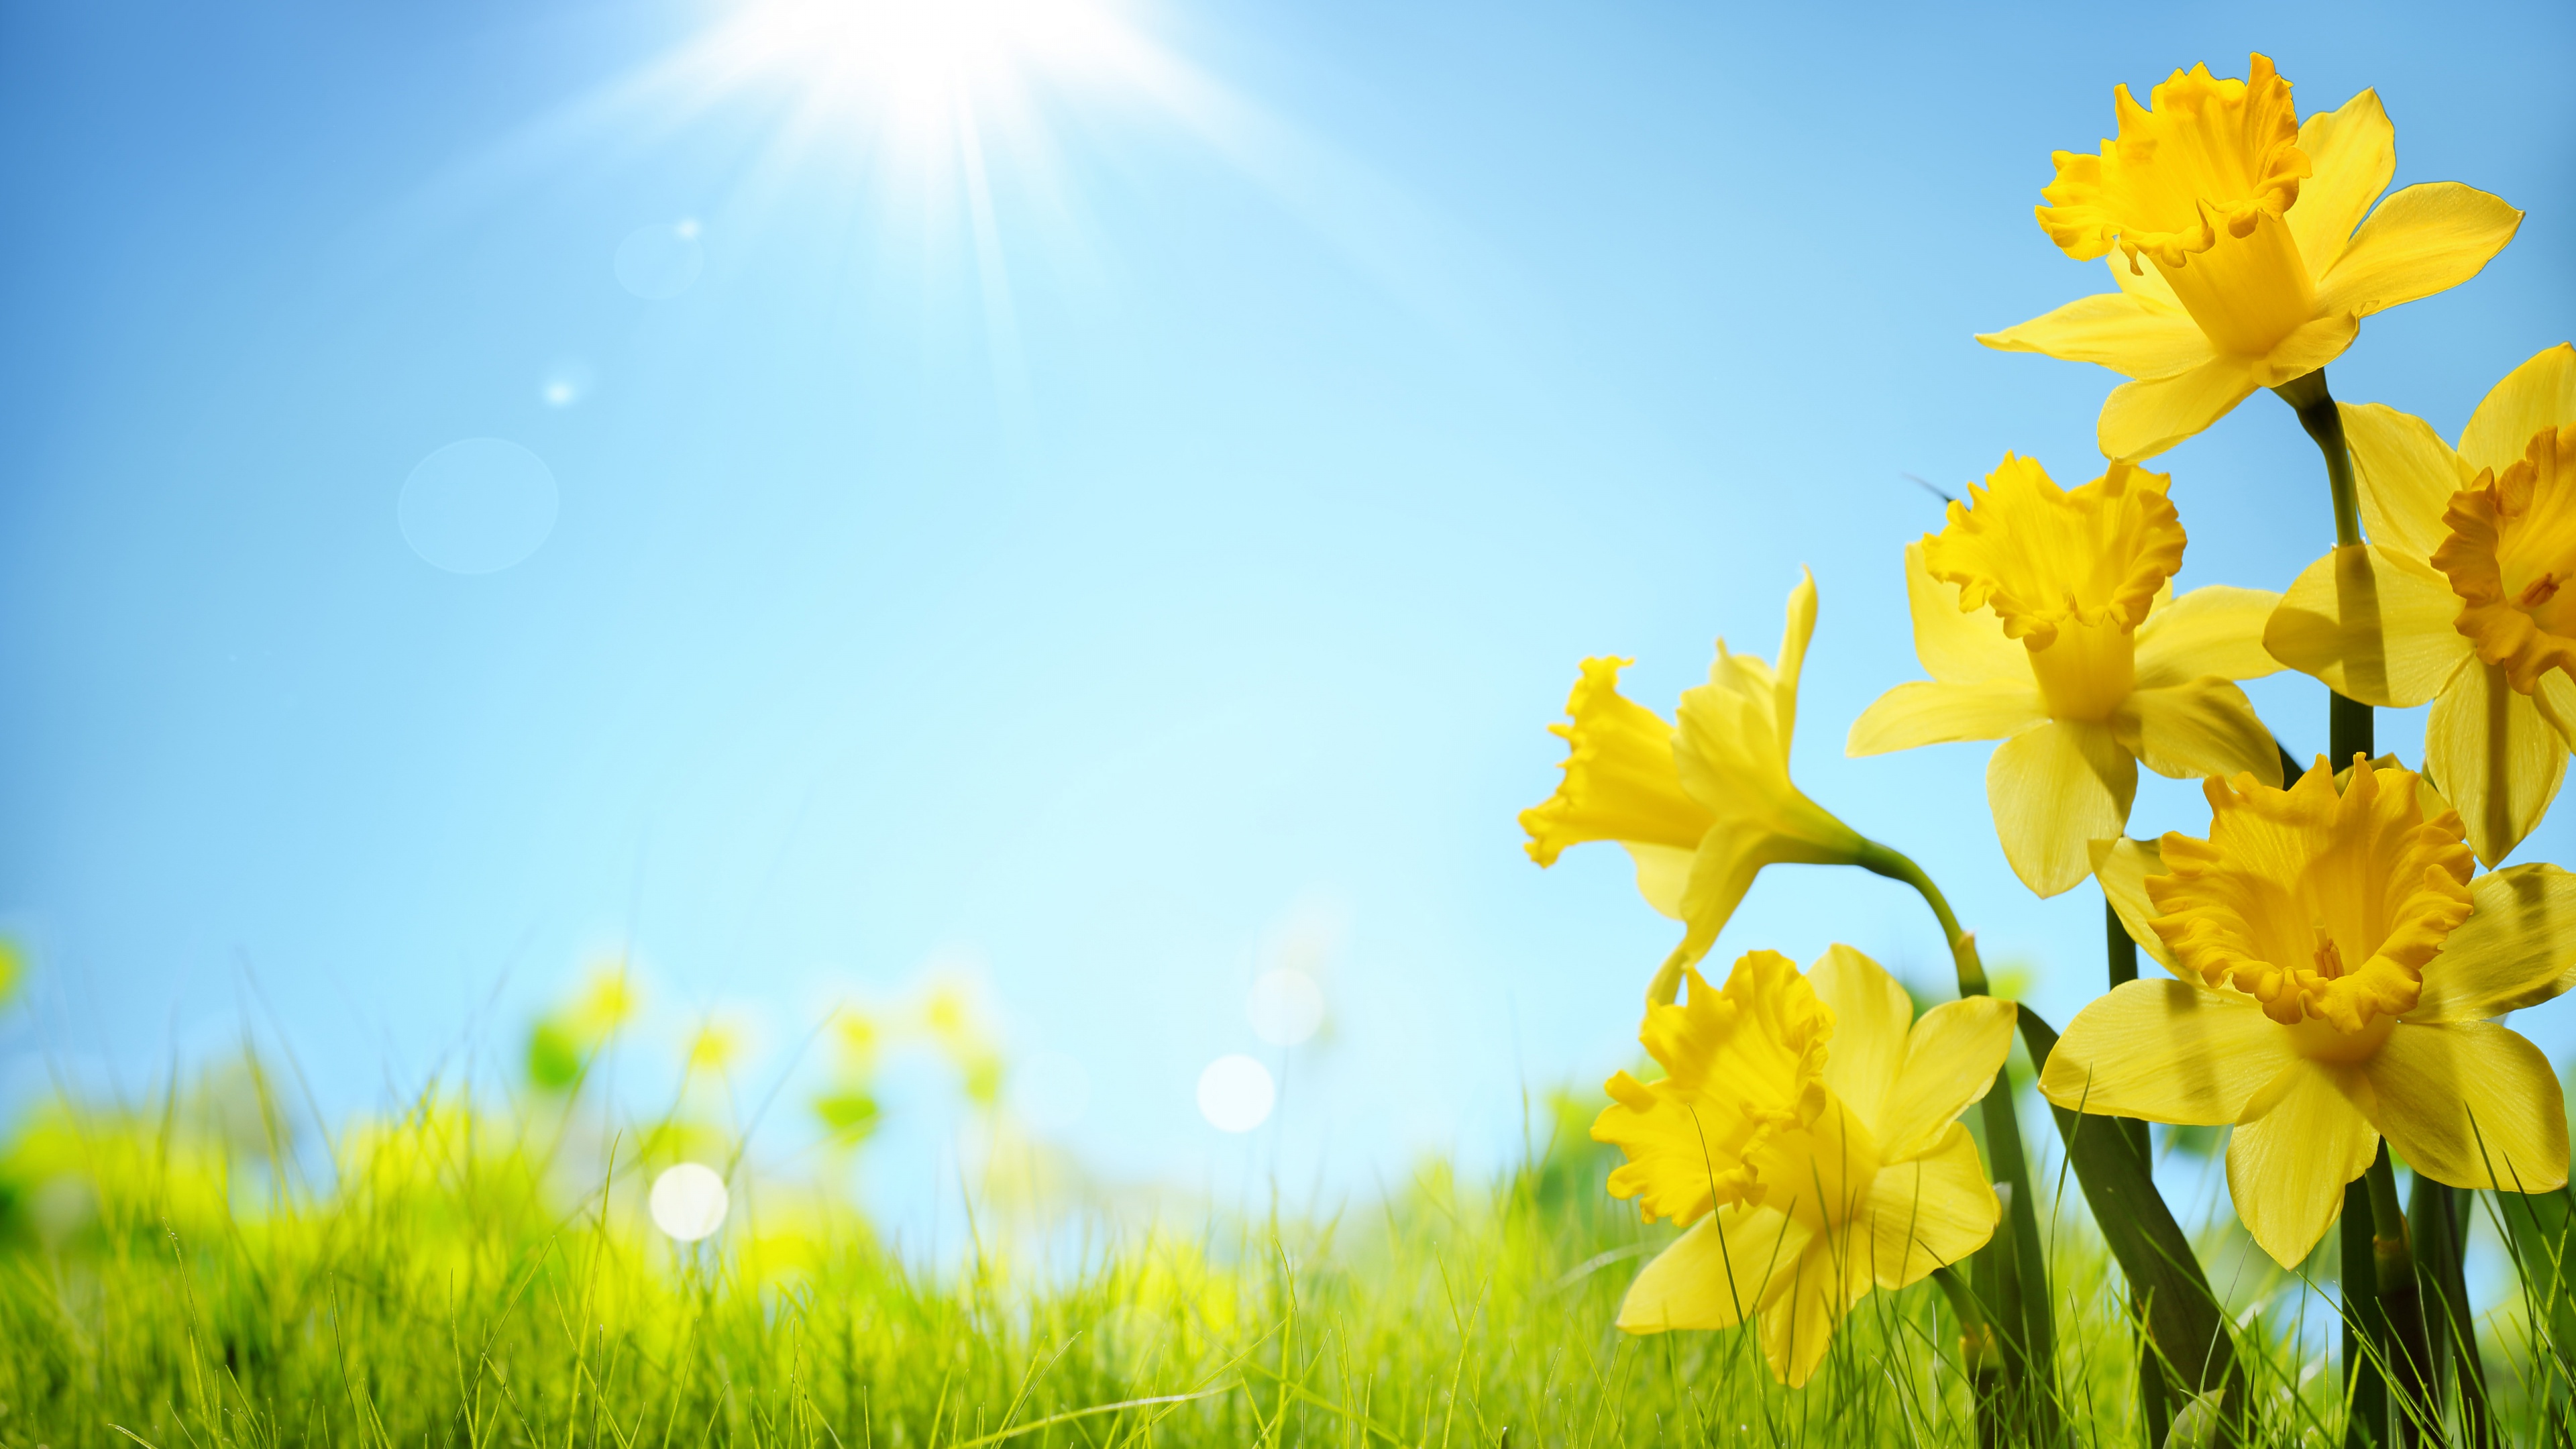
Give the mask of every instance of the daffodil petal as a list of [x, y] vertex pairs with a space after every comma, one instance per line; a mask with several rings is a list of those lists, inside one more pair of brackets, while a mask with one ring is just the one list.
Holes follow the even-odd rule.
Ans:
[[2309, 158], [2311, 169], [2285, 218], [2302, 258], [2315, 273], [2329, 269], [2343, 251], [2353, 231], [2391, 180], [2394, 170], [2393, 129], [2376, 94], [2366, 89], [2335, 111], [2315, 113], [2299, 126], [2299, 147]]
[[2473, 647], [2452, 625], [2462, 605], [2443, 576], [2390, 550], [2369, 544], [2335, 549], [2305, 569], [2284, 596], [2263, 634], [2265, 647], [2284, 664], [2316, 677], [2347, 697], [2378, 707], [2405, 708], [2423, 703], [2440, 691]]
[[2160, 453], [2206, 429], [2252, 392], [2258, 383], [2246, 359], [2217, 356], [2197, 367], [2165, 378], [2129, 381], [2115, 388], [2106, 400], [2097, 423], [2098, 445], [2106, 457], [2134, 462]]
[[2176, 307], [2181, 307], [2180, 299], [2160, 269], [2141, 260], [2131, 258], [2115, 247], [2104, 259], [2112, 275], [2116, 288], [2126, 294]]
[[2448, 289], [2473, 277], [2515, 234], [2523, 214], [2491, 194], [2454, 182], [2434, 182], [2408, 187], [2388, 197], [2353, 235], [2350, 243], [2320, 281], [2317, 299], [2318, 311], [2360, 317]]
[[2555, 1189], [2566, 1183], [2569, 1147], [2561, 1087], [2544, 1053], [2521, 1035], [2494, 1023], [2472, 1021], [2433, 1025], [2399, 1024], [2362, 1069], [2372, 1086], [2375, 1124], [2414, 1170], [2451, 1186], [2533, 1192]]
[[2501, 474], [2522, 458], [2532, 437], [2543, 428], [2576, 425], [2576, 347], [2564, 342], [2530, 357], [2499, 381], [2480, 402], [2462, 433], [2458, 450], [2464, 468], [2472, 475], [2486, 469]]
[[2281, 784], [2279, 753], [2272, 736], [2241, 689], [2227, 680], [2208, 676], [2187, 683], [2132, 692], [2112, 722], [2120, 745], [2153, 771], [2171, 778], [2231, 777], [2248, 771], [2265, 784]]
[[2235, 680], [2264, 677], [2283, 667], [2263, 645], [2263, 633], [2281, 597], [2270, 591], [2211, 585], [2185, 594], [2152, 612], [2135, 636], [2136, 685], [2145, 689], [2184, 683], [2205, 675]]
[[2094, 877], [2103, 890], [2107, 903], [2131, 940], [2157, 963], [2172, 972], [2173, 966], [2164, 941], [2147, 923], [2160, 913], [2146, 892], [2145, 878], [2166, 873], [2158, 843], [2122, 837], [2092, 841], [2090, 847]]
[[1989, 1090], [2010, 1049], [2018, 1012], [2012, 1003], [1981, 996], [1944, 1003], [1925, 1012], [1908, 1034], [1903, 1065], [1876, 1118], [1864, 1119], [1878, 1137], [1886, 1160], [1901, 1160], [1928, 1149], [1969, 1106]]
[[1730, 1329], [1786, 1295], [1814, 1233], [1792, 1216], [1769, 1207], [1727, 1207], [1695, 1224], [1640, 1272], [1621, 1303], [1617, 1323], [1626, 1333], [1641, 1334], [1677, 1329]]
[[1878, 1286], [1892, 1290], [1910, 1285], [1940, 1266], [1960, 1262], [1988, 1241], [2000, 1216], [2000, 1204], [1988, 1181], [1974, 1141], [1964, 1124], [1953, 1122], [1930, 1149], [1912, 1160], [1887, 1165], [1877, 1174], [1862, 1210], [1868, 1226], [1872, 1273]]
[[1834, 1025], [1823, 1081], [1864, 1124], [1879, 1122], [1882, 1107], [1905, 1062], [1914, 1008], [1904, 988], [1871, 958], [1847, 945], [1835, 944], [1806, 974], [1815, 995], [1833, 1011]]
[[2294, 1058], [2248, 1107], [2260, 1113], [2240, 1121], [2231, 1134], [2226, 1163], [2230, 1193], [2238, 1215], [2257, 1244], [2285, 1268], [2294, 1267], [2313, 1249], [2340, 1212], [2345, 1186], [2366, 1170], [2377, 1152], [2378, 1135], [2352, 1097], [2369, 1091], [2355, 1071]]
[[1639, 894], [1659, 913], [1676, 920], [1682, 919], [1682, 902], [1696, 852], [1675, 847], [1628, 841], [1621, 841], [1635, 866]]
[[2332, 311], [2303, 323], [2262, 357], [2250, 365], [2249, 374], [2256, 386], [2275, 387], [2328, 365], [2345, 352], [2358, 335], [2359, 317]]
[[2041, 1073], [2040, 1090], [2057, 1106], [2094, 1115], [2137, 1118], [2181, 1125], [2218, 1125], [2237, 1121], [2250, 1101], [2296, 1057], [2291, 1033], [2266, 1017], [2250, 997], [2208, 991], [2177, 979], [2143, 979], [2123, 984], [2083, 1008], [2069, 1024]]
[[1846, 745], [1846, 755], [1861, 757], [1938, 743], [2007, 738], [2046, 721], [2049, 716], [2035, 683], [2027, 675], [2021, 680], [1962, 685], [1918, 681], [1897, 685], [1875, 700], [1853, 723]]
[[1919, 539], [1905, 547], [1905, 564], [1908, 598], [1917, 657], [1934, 681], [1951, 684], [1971, 684], [2032, 679], [2027, 647], [2007, 636], [2002, 622], [1989, 607], [1962, 612], [1960, 585], [1934, 578], [1926, 565], [1923, 546]]
[[2576, 876], [2551, 864], [2529, 864], [2487, 873], [2470, 882], [2472, 915], [2444, 939], [2442, 952], [2427, 965], [2418, 1004], [2402, 1018], [2416, 1024], [2440, 1024], [2491, 1018], [2554, 998], [2576, 984]]
[[2200, 365], [2214, 356], [2214, 348], [2194, 320], [2176, 303], [2160, 302], [2125, 291], [2082, 297], [2041, 316], [1994, 333], [1979, 334], [1975, 340], [1995, 350], [2037, 353], [2068, 360], [2097, 363], [2132, 378], [2164, 378]]
[[2496, 865], [2540, 823], [2563, 780], [2568, 753], [2567, 741], [2528, 696], [2511, 688], [2504, 667], [2468, 660], [2460, 666], [2427, 713], [2425, 760], [2441, 791], [2462, 815], [2469, 843], [2483, 865]]
[[2121, 835], [2135, 791], [2136, 763], [2105, 725], [2052, 721], [2010, 739], [1995, 750], [1987, 770], [1987, 790], [1999, 841], [2017, 876], [2040, 897], [2054, 896], [2070, 888], [2090, 874], [2089, 841]]
[[2431, 555], [2449, 535], [2443, 516], [2454, 493], [2471, 485], [2474, 475], [2423, 419], [2380, 404], [2342, 404], [2339, 409], [2356, 474], [2362, 523], [2371, 542], [2429, 568]]
[[1764, 1355], [1775, 1376], [1792, 1389], [1804, 1386], [1827, 1353], [1833, 1333], [1850, 1307], [1871, 1286], [1865, 1253], [1835, 1248], [1820, 1240], [1812, 1243], [1787, 1294], [1764, 1311], [1760, 1324]]

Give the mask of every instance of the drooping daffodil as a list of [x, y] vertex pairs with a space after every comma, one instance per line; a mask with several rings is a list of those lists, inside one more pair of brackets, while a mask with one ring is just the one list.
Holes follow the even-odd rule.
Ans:
[[1649, 1006], [1640, 1039], [1667, 1075], [1649, 1084], [1621, 1072], [1606, 1085], [1613, 1102], [1594, 1122], [1593, 1138], [1619, 1146], [1627, 1159], [1609, 1178], [1609, 1191], [1690, 1229], [1643, 1269], [1625, 1296], [1617, 1322], [1628, 1333], [1730, 1328], [1759, 1317], [1762, 1351], [1776, 1377], [1794, 1388], [1811, 1377], [1844, 1315], [1873, 1287], [1898, 1290], [1984, 1246], [2001, 1213], [1961, 1114], [1990, 1088], [2009, 1048], [2016, 1013], [2012, 1003], [1976, 996], [1934, 1007], [1916, 1021], [1906, 991], [1866, 955], [1837, 944], [1803, 977], [1789, 958], [1763, 950], [1739, 958], [1719, 992], [1692, 969], [1682, 1004]]
[[2041, 1090], [2061, 1108], [2182, 1125], [2232, 1125], [2226, 1173], [2237, 1213], [2257, 1243], [2285, 1267], [2302, 1261], [2340, 1212], [2345, 1186], [2369, 1167], [2383, 1136], [2417, 1173], [2454, 1186], [2537, 1193], [2565, 1182], [2569, 1147], [2559, 1081], [2544, 1054], [2493, 1017], [2555, 997], [2576, 980], [2576, 877], [2551, 865], [2525, 865], [2476, 877], [2459, 819], [2402, 767], [2361, 762], [2341, 786], [2323, 759], [2286, 791], [2247, 777], [2205, 783], [2213, 819], [2207, 840], [2168, 833], [2154, 855], [2126, 842], [2112, 847], [2102, 879], [2131, 934], [2161, 944], [2158, 955], [2181, 979], [2132, 980], [2082, 1009], [2043, 1069]]
[[2289, 83], [2258, 53], [2245, 80], [2215, 78], [2204, 66], [2173, 73], [2141, 108], [2124, 85], [2114, 90], [2119, 134], [2096, 153], [2053, 152], [2056, 175], [2036, 213], [2043, 231], [2071, 259], [2107, 258], [2118, 290], [2079, 299], [2033, 320], [1978, 338], [1988, 346], [2101, 364], [2132, 379], [2111, 391], [2097, 422], [2100, 446], [2107, 458], [2148, 458], [2204, 430], [2258, 387], [2275, 387], [2326, 366], [2352, 343], [2362, 317], [2466, 282], [2513, 237], [2522, 214], [2492, 195], [2452, 181], [2407, 186], [2372, 210], [2394, 173], [2393, 129], [2375, 92], [2364, 91], [2339, 109], [2297, 121]]
[[2461, 810], [2477, 859], [2495, 866], [2536, 827], [2562, 783], [2570, 748], [2576, 741], [2576, 474], [2576, 348], [2562, 343], [2525, 361], [2488, 392], [2452, 448], [2421, 419], [2380, 404], [2341, 405], [2367, 542], [2336, 549], [2309, 567], [2285, 595], [2266, 632], [2266, 644], [2281, 661], [2368, 705], [2405, 709], [2429, 700], [2424, 761], [2443, 794]]
[[1763, 866], [1782, 863], [1854, 863], [1867, 842], [1797, 788], [1789, 772], [1799, 673], [1816, 618], [1817, 594], [1809, 575], [1790, 594], [1778, 666], [1728, 650], [1721, 638], [1707, 683], [1683, 692], [1674, 724], [1617, 693], [1618, 672], [1629, 659], [1587, 658], [1566, 707], [1571, 722], [1549, 727], [1570, 746], [1560, 784], [1551, 798], [1519, 815], [1531, 859], [1547, 867], [1569, 846], [1590, 841], [1617, 841], [1634, 859], [1640, 892], [1657, 911], [1685, 923], [1685, 936], [1654, 976], [1649, 1000], [1672, 1001], [1684, 969], [1704, 956]]
[[2021, 881], [2041, 896], [2059, 895], [2090, 874], [2090, 841], [2121, 835], [2134, 797], [2137, 763], [2174, 778], [2252, 771], [2277, 784], [2281, 769], [2271, 736], [2233, 680], [2264, 676], [2279, 668], [2260, 640], [2277, 595], [2213, 585], [2173, 598], [2168, 583], [2181, 564], [2187, 538], [2167, 494], [2169, 477], [2113, 462], [2103, 476], [2072, 490], [2060, 489], [2034, 460], [2008, 455], [1968, 499], [1951, 503], [1946, 527], [1905, 550], [1916, 653], [1932, 680], [1897, 685], [1872, 704], [1852, 725], [1846, 751], [1855, 757], [1950, 741], [2000, 739], [1987, 770], [1987, 794], [2003, 852]]

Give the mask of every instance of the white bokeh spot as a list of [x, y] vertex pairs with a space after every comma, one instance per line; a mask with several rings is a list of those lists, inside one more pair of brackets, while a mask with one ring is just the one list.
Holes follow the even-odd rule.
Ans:
[[1201, 1115], [1213, 1126], [1230, 1133], [1249, 1132], [1267, 1120], [1276, 1102], [1276, 1088], [1270, 1072], [1262, 1063], [1247, 1055], [1229, 1054], [1212, 1061], [1199, 1076], [1196, 1096]]
[[664, 1171], [653, 1183], [648, 1204], [653, 1223], [665, 1234], [678, 1242], [696, 1242], [711, 1236], [721, 1227], [729, 1208], [729, 1195], [722, 1179], [711, 1167], [684, 1161]]

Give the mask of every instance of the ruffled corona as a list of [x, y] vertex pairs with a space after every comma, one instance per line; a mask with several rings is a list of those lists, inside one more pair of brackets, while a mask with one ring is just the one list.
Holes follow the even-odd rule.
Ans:
[[2359, 765], [2341, 792], [2323, 759], [2287, 791], [2252, 782], [2205, 782], [2213, 817], [2208, 841], [2167, 834], [2162, 845], [2167, 874], [2149, 877], [2146, 890], [2161, 914], [2151, 923], [2181, 971], [2252, 996], [2271, 1020], [2288, 1026], [2317, 1020], [2350, 1037], [2415, 1009], [2426, 966], [2442, 949], [2445, 938], [2469, 916], [2473, 860], [2456, 811], [2425, 819], [2413, 772]]
[[2375, 93], [2365, 91], [2336, 110], [2295, 117], [2290, 86], [2257, 54], [2244, 80], [2214, 78], [2204, 66], [2171, 75], [2141, 108], [2124, 87], [2115, 93], [2118, 133], [2095, 154], [2059, 152], [2036, 218], [2070, 258], [2106, 258], [2116, 287], [1978, 339], [1988, 346], [2101, 364], [2129, 378], [2107, 398], [2096, 426], [2106, 457], [2149, 458], [2208, 427], [2257, 388], [2280, 386], [2328, 365], [2351, 344], [2364, 317], [2467, 281], [2512, 237], [2522, 214], [2493, 196], [2450, 181], [2416, 185], [2380, 199], [2394, 171], [2393, 129]]
[[1696, 847], [1714, 818], [1683, 791], [1674, 757], [1675, 728], [1656, 714], [1617, 693], [1619, 671], [1633, 660], [1596, 657], [1584, 660], [1567, 705], [1569, 722], [1548, 727], [1570, 746], [1559, 787], [1549, 799], [1519, 815], [1530, 857], [1542, 866], [1550, 866], [1567, 846], [1592, 841], [1628, 841], [1688, 850]]
[[1648, 1085], [1621, 1071], [1606, 1084], [1614, 1104], [1602, 1112], [1592, 1132], [1596, 1139], [1619, 1146], [1629, 1159], [1608, 1178], [1613, 1197], [1638, 1199], [1645, 1219], [1690, 1223], [1717, 1207], [1741, 1203], [1759, 1207], [1766, 1196], [1759, 1160], [1777, 1152], [1780, 1134], [1811, 1131], [1828, 1103], [1823, 1070], [1834, 1021], [1787, 957], [1761, 950], [1741, 957], [1720, 993], [1692, 969], [1683, 1003], [1649, 1007], [1640, 1040], [1668, 1076]]
[[1916, 1020], [1904, 989], [1862, 953], [1836, 945], [1805, 975], [1778, 953], [1750, 952], [1737, 961], [1721, 993], [1693, 969], [1682, 1004], [1650, 1006], [1639, 1039], [1667, 1074], [1651, 1084], [1620, 1073], [1591, 1135], [1619, 1147], [1627, 1160], [1609, 1176], [1609, 1191], [1690, 1229], [1637, 1275], [1620, 1309], [1619, 1327], [1633, 1333], [1734, 1327], [1758, 1317], [1765, 1360], [1784, 1383], [1802, 1385], [1816, 1369], [1839, 1322], [1873, 1286], [1897, 1290], [1973, 1252], [1990, 1238], [2001, 1209], [1959, 1115], [1993, 1083], [2010, 1045], [2016, 1008], [1986, 996], [1943, 1004]]
[[2503, 666], [2514, 689], [2529, 694], [2552, 668], [2576, 671], [2576, 430], [2551, 427], [2530, 438], [2525, 455], [2498, 476], [2488, 472], [2454, 496], [2442, 519], [2450, 533], [2430, 561], [2449, 578], [2462, 606], [2456, 625], [2485, 664]]

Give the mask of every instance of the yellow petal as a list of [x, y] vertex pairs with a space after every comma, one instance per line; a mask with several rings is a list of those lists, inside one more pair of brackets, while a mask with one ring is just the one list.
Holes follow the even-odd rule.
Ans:
[[1630, 841], [1621, 841], [1635, 866], [1639, 891], [1653, 909], [1669, 918], [1681, 920], [1683, 897], [1696, 852], [1688, 849]]
[[2166, 378], [2130, 381], [2115, 388], [2105, 402], [2097, 424], [2098, 445], [2106, 457], [2134, 461], [2154, 456], [2201, 432], [2250, 394], [2258, 384], [2246, 359], [2220, 355], [2195, 368]]
[[2106, 725], [2053, 721], [2011, 739], [1994, 751], [1987, 772], [1987, 794], [2001, 845], [2017, 876], [2039, 896], [2054, 896], [2072, 887], [2090, 874], [2089, 841], [2121, 835], [2135, 791], [2136, 763]]
[[2408, 1023], [2435, 1024], [2491, 1018], [2554, 998], [2576, 984], [2576, 876], [2554, 865], [2530, 864], [2487, 873], [2471, 882], [2472, 916], [2445, 938], [2442, 952], [2425, 966], [2423, 991], [2415, 1008], [2403, 1016]]
[[2471, 659], [2461, 666], [2435, 700], [2426, 721], [2425, 754], [2429, 770], [2466, 825], [2466, 837], [2481, 863], [2493, 867], [2540, 823], [2564, 778], [2568, 743], [2538, 709], [2532, 697], [2511, 688], [2503, 665], [2487, 665]]
[[1622, 1331], [1639, 1334], [1678, 1329], [1731, 1328], [1786, 1295], [1813, 1234], [1809, 1227], [1777, 1209], [1728, 1207], [1694, 1225], [1639, 1273], [1622, 1302], [1617, 1322]]
[[2157, 842], [2136, 840], [2125, 837], [2092, 841], [2089, 848], [2096, 881], [2102, 887], [2106, 900], [2131, 940], [2167, 971], [2175, 969], [2162, 939], [2147, 923], [2160, 913], [2147, 893], [2145, 878], [2166, 873]]
[[2315, 113], [2299, 126], [2299, 148], [2308, 156], [2312, 169], [2285, 218], [2301, 255], [2313, 272], [2322, 273], [2338, 259], [2353, 231], [2394, 175], [2393, 129], [2376, 94], [2366, 89], [2336, 111]]
[[2408, 708], [2434, 697], [2473, 648], [2452, 625], [2462, 606], [2446, 579], [2423, 564], [2376, 545], [2354, 545], [2335, 550], [2306, 568], [2284, 596], [2264, 634], [2265, 647], [2286, 665], [2314, 676], [2346, 696], [2377, 707]]
[[1764, 1355], [1775, 1376], [1791, 1388], [1803, 1387], [1827, 1353], [1832, 1335], [1851, 1306], [1871, 1286], [1866, 1251], [1832, 1247], [1821, 1238], [1811, 1243], [1788, 1292], [1762, 1314], [1761, 1331]]
[[2193, 591], [2154, 610], [2136, 634], [2136, 685], [2144, 689], [2179, 684], [2204, 676], [2240, 680], [2264, 677], [2283, 667], [2263, 645], [2263, 633], [2280, 596], [2269, 591], [2210, 585]]
[[2206, 335], [2178, 303], [2159, 302], [2124, 291], [2084, 297], [2023, 323], [1975, 338], [1982, 344], [2001, 351], [2038, 353], [2062, 359], [2097, 363], [2133, 378], [2158, 378], [2184, 371], [2208, 361], [2215, 353]]
[[2115, 248], [2104, 259], [2119, 291], [2133, 296], [2179, 308], [2183, 304], [2160, 268], [2142, 264]]
[[2471, 486], [2475, 475], [2423, 419], [2380, 404], [2342, 404], [2339, 408], [2357, 478], [2362, 521], [2370, 541], [2429, 568], [2431, 555], [2449, 535], [2443, 516], [2454, 493]]
[[2250, 378], [2257, 387], [2275, 387], [2330, 364], [2347, 350], [2358, 334], [2359, 317], [2341, 313], [2329, 313], [2304, 322], [2250, 365]]
[[1874, 1123], [1906, 1059], [1909, 1029], [1913, 1026], [1913, 1004], [1902, 986], [1871, 958], [1846, 945], [1836, 944], [1808, 971], [1808, 980], [1816, 996], [1833, 1011], [1834, 1024], [1823, 1081], [1863, 1123]]
[[1938, 743], [2007, 738], [2046, 721], [2049, 717], [2036, 685], [2026, 673], [2022, 680], [1963, 685], [1917, 681], [1898, 685], [1879, 697], [1854, 722], [1846, 743], [1846, 755], [1861, 757]]
[[1988, 1183], [1976, 1146], [1965, 1125], [1953, 1122], [1930, 1149], [1915, 1159], [1882, 1167], [1862, 1208], [1868, 1228], [1872, 1271], [1877, 1285], [1892, 1290], [1908, 1286], [1940, 1266], [1960, 1262], [1988, 1241], [2001, 1214], [1998, 1200]]
[[2523, 214], [2491, 194], [2452, 181], [2410, 186], [2388, 197], [2356, 232], [2342, 255], [2321, 278], [2316, 304], [2319, 311], [2360, 317], [2453, 287], [2475, 275], [2514, 235]]
[[2009, 1051], [2018, 1013], [2011, 1003], [1980, 996], [1944, 1003], [1927, 1010], [1908, 1035], [1903, 1066], [1875, 1119], [1863, 1119], [1880, 1140], [1885, 1161], [1902, 1160], [1921, 1153], [1941, 1137], [1966, 1108], [1989, 1090]]
[[2558, 1188], [2566, 1183], [2569, 1147], [2560, 1083], [2544, 1054], [2519, 1034], [2494, 1023], [2472, 1021], [2438, 1025], [2399, 1024], [2379, 1051], [2362, 1066], [2376, 1101], [2375, 1124], [2415, 1171], [2452, 1186], [2534, 1192]]
[[1934, 578], [1927, 567], [1921, 540], [1906, 545], [1904, 562], [1917, 657], [1935, 681], [1956, 685], [2031, 679], [2027, 648], [2006, 635], [2002, 622], [1989, 607], [1962, 612], [1960, 585]]
[[2493, 387], [2480, 403], [2462, 433], [2458, 450], [2464, 468], [2472, 472], [2491, 470], [2500, 475], [2523, 457], [2532, 437], [2544, 428], [2576, 425], [2576, 348], [2562, 342], [2527, 359]]
[[2227, 1177], [2236, 1212], [2257, 1244], [2285, 1268], [2297, 1266], [2315, 1246], [2340, 1212], [2345, 1186], [2366, 1170], [2376, 1153], [2378, 1136], [2352, 1098], [2369, 1090], [2353, 1068], [2325, 1066], [2302, 1058], [2293, 1060], [2248, 1106], [2249, 1116], [2233, 1128], [2227, 1153]]
[[2137, 1118], [2179, 1125], [2218, 1125], [2237, 1121], [2256, 1094], [2296, 1057], [2292, 1032], [2269, 1019], [2249, 997], [2212, 992], [2175, 979], [2143, 979], [2123, 984], [2083, 1008], [2069, 1025], [2042, 1071], [2040, 1090], [2057, 1106], [2096, 1115]]
[[2276, 788], [2281, 782], [2280, 755], [2271, 735], [2240, 688], [2224, 679], [2206, 677], [2184, 684], [2133, 691], [2110, 723], [2121, 746], [2150, 768], [2171, 778], [2231, 777], [2245, 771]]

